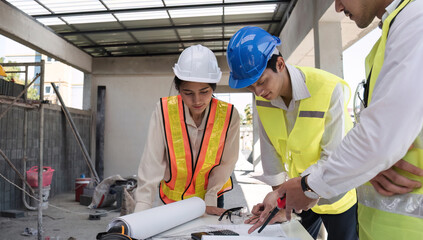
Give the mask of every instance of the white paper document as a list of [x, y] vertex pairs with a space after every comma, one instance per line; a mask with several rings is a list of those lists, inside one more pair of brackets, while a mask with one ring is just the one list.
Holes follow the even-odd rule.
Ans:
[[239, 239], [246, 240], [261, 240], [259, 239], [266, 240], [301, 240], [299, 239], [290, 238], [282, 237], [275, 237], [257, 236], [218, 236], [208, 235], [204, 235], [203, 237], [202, 235], [202, 240], [241, 240]]
[[280, 237], [275, 239], [284, 239], [287, 237], [285, 233], [281, 227], [280, 224], [268, 225], [265, 227], [261, 233], [258, 233], [258, 230], [257, 230], [250, 234], [248, 234], [248, 230], [252, 227], [252, 225], [246, 224], [235, 224], [229, 225], [210, 225], [209, 227], [213, 229], [221, 230], [226, 229], [231, 230], [239, 234], [240, 236], [247, 237], [253, 236], [254, 237]]
[[[211, 235], [206, 235], [202, 236], [201, 240], [302, 240], [298, 238], [273, 237], [257, 236], [231, 236]], [[193, 239], [189, 236], [173, 236], [169, 237], [157, 236], [159, 237], [154, 237], [146, 239], [147, 240], [191, 240]]]

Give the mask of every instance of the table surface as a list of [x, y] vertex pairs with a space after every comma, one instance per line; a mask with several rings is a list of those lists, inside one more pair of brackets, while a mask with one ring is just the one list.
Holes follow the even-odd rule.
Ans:
[[[181, 232], [194, 229], [197, 227], [202, 227], [210, 225], [214, 225], [219, 224], [218, 220], [218, 216], [214, 216], [205, 214], [202, 217], [198, 218], [176, 227], [169, 230], [153, 237], [152, 239], [168, 238], [172, 236], [181, 236]], [[291, 221], [280, 224], [281, 227], [286, 234], [288, 238], [298, 239], [305, 240], [311, 240], [313, 239], [300, 223], [296, 220], [291, 220]]]

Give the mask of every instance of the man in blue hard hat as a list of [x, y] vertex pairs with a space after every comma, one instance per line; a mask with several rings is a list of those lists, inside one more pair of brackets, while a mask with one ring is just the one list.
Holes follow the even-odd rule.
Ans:
[[[336, 11], [342, 12], [361, 28], [367, 27], [376, 17], [381, 20], [379, 26], [382, 30], [381, 36], [365, 59], [366, 71], [365, 91], [360, 100], [365, 108], [361, 111], [358, 123], [347, 135], [326, 161], [313, 165], [307, 171], [308, 175], [287, 180], [279, 189], [268, 194], [262, 203], [266, 206], [260, 219], [264, 218], [275, 205], [278, 198], [286, 195], [286, 218], [290, 218], [293, 209], [307, 209], [317, 202], [305, 196], [302, 183], [306, 183], [309, 190], [323, 197], [330, 198], [357, 186], [358, 196], [358, 218], [360, 239], [382, 240], [389, 239], [423, 239], [423, 186], [423, 129], [423, 99], [421, 95], [423, 84], [421, 77], [423, 56], [423, 1], [403, 0], [335, 0]], [[384, 193], [373, 181], [382, 176], [378, 181], [393, 182], [402, 194]], [[398, 180], [414, 180], [414, 186], [404, 187]], [[397, 180], [385, 173], [392, 169], [394, 174], [401, 175]], [[252, 228], [258, 227], [262, 221]]]
[[[230, 40], [227, 50], [227, 59], [230, 70], [229, 86], [233, 88], [247, 88], [256, 95], [255, 106], [259, 115], [259, 126], [261, 154], [265, 182], [276, 189], [289, 178], [299, 177], [310, 166], [321, 161], [325, 161], [334, 148], [340, 143], [343, 137], [352, 126], [352, 121], [346, 108], [349, 98], [350, 89], [347, 83], [340, 78], [332, 74], [318, 69], [306, 67], [294, 67], [286, 63], [276, 47], [280, 44], [280, 39], [257, 27], [243, 27]], [[314, 239], [316, 239], [322, 223], [327, 227], [328, 239], [358, 240], [356, 215], [357, 203], [355, 188], [353, 190], [330, 199], [321, 199], [312, 192], [306, 192], [310, 198], [315, 198], [318, 204], [310, 210], [300, 213], [302, 224]], [[258, 204], [252, 209], [253, 217], [246, 223], [256, 223], [263, 208], [263, 204]], [[283, 209], [271, 222], [278, 222], [286, 220]]]

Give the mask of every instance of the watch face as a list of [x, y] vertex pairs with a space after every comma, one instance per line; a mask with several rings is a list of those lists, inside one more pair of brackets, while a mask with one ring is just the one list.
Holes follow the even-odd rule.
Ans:
[[304, 194], [309, 198], [314, 199], [318, 199], [319, 197], [320, 196], [316, 193], [311, 191], [305, 191]]

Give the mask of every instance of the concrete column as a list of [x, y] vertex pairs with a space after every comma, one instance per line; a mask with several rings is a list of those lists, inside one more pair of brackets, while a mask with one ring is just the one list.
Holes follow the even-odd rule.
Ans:
[[335, 0], [298, 0], [293, 11], [289, 14], [289, 18], [286, 23], [279, 36], [282, 41], [282, 47], [281, 45], [282, 54], [287, 60], [306, 36], [313, 28], [316, 21], [322, 17], [334, 1]]
[[332, 73], [342, 78], [343, 78], [342, 50], [342, 38], [341, 25], [339, 21], [320, 21], [315, 25], [314, 30], [315, 54], [315, 64], [316, 68], [322, 69]]
[[258, 112], [256, 111], [256, 107], [255, 98], [253, 94], [252, 93], [253, 122], [253, 139], [252, 154], [251, 154], [253, 158], [253, 167], [254, 171], [258, 171], [260, 172], [262, 171], [262, 167], [260, 163], [261, 159], [260, 140], [259, 133], [258, 128], [259, 130], [258, 122], [260, 121], [258, 116]]
[[90, 74], [84, 73], [84, 77], [83, 94], [83, 110], [87, 110], [91, 109], [91, 94], [92, 85], [91, 78], [92, 74]]

